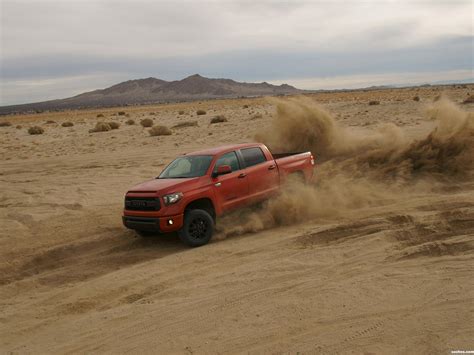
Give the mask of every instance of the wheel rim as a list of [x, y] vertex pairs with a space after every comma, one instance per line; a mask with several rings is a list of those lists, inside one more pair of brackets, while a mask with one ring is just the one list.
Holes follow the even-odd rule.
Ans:
[[188, 229], [189, 231], [189, 235], [194, 239], [202, 239], [206, 237], [208, 229], [208, 224], [206, 220], [202, 218], [194, 218], [191, 222]]

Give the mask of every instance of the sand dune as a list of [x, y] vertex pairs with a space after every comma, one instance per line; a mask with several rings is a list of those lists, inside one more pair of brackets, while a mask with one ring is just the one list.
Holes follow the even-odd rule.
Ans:
[[[474, 105], [459, 105], [474, 89], [473, 85], [341, 93], [322, 93], [278, 102], [261, 99], [223, 100], [127, 108], [128, 117], [116, 114], [124, 109], [88, 110], [1, 118], [13, 125], [0, 128], [2, 168], [0, 172], [0, 351], [26, 353], [114, 352], [232, 353], [236, 352], [383, 353], [439, 353], [474, 347], [474, 289], [472, 281], [474, 240], [473, 117]], [[275, 149], [313, 148], [320, 159], [314, 186], [290, 185], [281, 196], [259, 207], [222, 218], [215, 241], [203, 248], [187, 249], [174, 234], [143, 240], [121, 226], [122, 197], [129, 186], [157, 175], [164, 165], [177, 154], [221, 144], [252, 141], [256, 135]], [[141, 125], [125, 125], [127, 119], [138, 121], [146, 116], [167, 127], [195, 119], [199, 125], [175, 129], [172, 136], [151, 137]], [[121, 122], [120, 129], [97, 133], [88, 132], [99, 121]], [[26, 128], [37, 124], [46, 130], [42, 135], [29, 135]], [[208, 120], [216, 115], [224, 115], [229, 122], [210, 125]], [[443, 91], [449, 101], [432, 102]], [[74, 127], [61, 127], [66, 120], [74, 123]], [[381, 104], [369, 106], [370, 100], [379, 100]], [[196, 116], [198, 108], [207, 114]]]

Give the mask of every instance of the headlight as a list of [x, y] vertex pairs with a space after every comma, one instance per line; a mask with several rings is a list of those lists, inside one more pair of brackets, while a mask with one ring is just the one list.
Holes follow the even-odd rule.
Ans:
[[163, 196], [163, 198], [165, 205], [169, 205], [177, 203], [183, 196], [183, 193], [179, 192], [175, 192], [177, 193], [174, 193]]

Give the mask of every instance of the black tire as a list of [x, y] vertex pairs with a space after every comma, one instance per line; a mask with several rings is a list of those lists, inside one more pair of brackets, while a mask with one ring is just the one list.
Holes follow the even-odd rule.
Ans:
[[194, 209], [186, 212], [185, 214], [183, 226], [178, 232], [178, 235], [181, 241], [191, 247], [198, 247], [204, 245], [208, 243], [212, 237], [214, 229], [214, 222], [212, 217], [207, 211], [199, 209]]
[[135, 230], [136, 234], [140, 236], [140, 237], [147, 238], [153, 237], [157, 235], [157, 233], [148, 231], [145, 231]]

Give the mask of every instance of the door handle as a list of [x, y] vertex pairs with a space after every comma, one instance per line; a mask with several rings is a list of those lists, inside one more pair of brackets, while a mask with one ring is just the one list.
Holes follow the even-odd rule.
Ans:
[[217, 182], [219, 183], [215, 183], [216, 188], [217, 187], [220, 187], [222, 185], [221, 182]]
[[238, 175], [238, 178], [243, 178], [247, 176], [248, 175], [244, 173], [240, 173], [242, 174]]
[[270, 165], [268, 168], [268, 170], [272, 170], [276, 168], [276, 166], [274, 165]]

